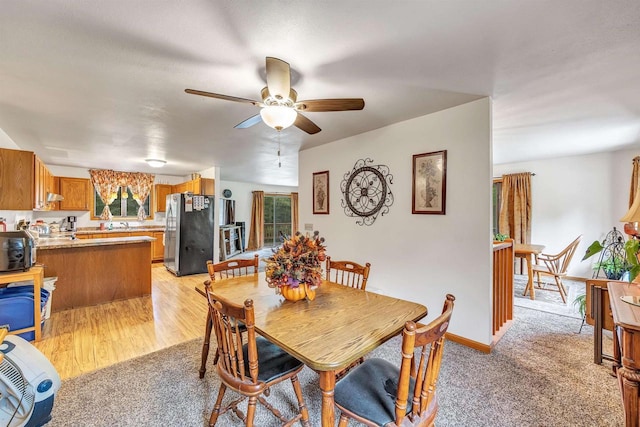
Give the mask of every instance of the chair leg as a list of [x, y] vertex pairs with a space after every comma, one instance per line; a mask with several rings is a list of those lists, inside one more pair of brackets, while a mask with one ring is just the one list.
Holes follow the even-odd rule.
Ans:
[[347, 427], [348, 419], [348, 417], [343, 414], [341, 414], [340, 420], [339, 422], [339, 426], [337, 427]]
[[219, 415], [220, 415], [221, 406], [224, 395], [226, 391], [226, 386], [223, 382], [220, 387], [214, 408], [211, 415], [209, 423], [209, 427], [213, 427], [216, 423]]
[[305, 427], [310, 427], [309, 421], [309, 417], [307, 408], [302, 394], [302, 390], [297, 375], [296, 375], [291, 378], [291, 382], [298, 401], [299, 411], [302, 417], [301, 420], [301, 424]]
[[[208, 357], [210, 345], [210, 339], [213, 323], [209, 310], [207, 310], [206, 328], [205, 333], [203, 346], [202, 350], [201, 361], [201, 366], [199, 372], [199, 378], [203, 378], [205, 374], [206, 370], [206, 364]], [[218, 354], [216, 350], [216, 356], [214, 360], [214, 364], [217, 362]]]
[[566, 304], [566, 289], [565, 289], [561, 279], [559, 277], [555, 276], [554, 277], [554, 278], [559, 290], [559, 292], [564, 303]]
[[253, 422], [256, 410], [256, 407], [258, 398], [255, 396], [251, 396], [249, 399], [247, 410], [246, 423], [246, 427], [251, 427], [253, 426]]

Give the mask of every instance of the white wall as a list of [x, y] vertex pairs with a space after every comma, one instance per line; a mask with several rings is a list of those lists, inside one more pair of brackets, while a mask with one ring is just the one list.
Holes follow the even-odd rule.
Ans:
[[[378, 289], [386, 294], [426, 304], [431, 318], [439, 314], [446, 294], [451, 293], [457, 297], [450, 332], [484, 344], [491, 343], [491, 282], [492, 278], [491, 215], [491, 101], [487, 98], [474, 102], [303, 151], [299, 154], [300, 222], [301, 230], [307, 222], [326, 239], [328, 255], [335, 259], [349, 259], [361, 263], [370, 262], [372, 266], [367, 288]], [[350, 172], [356, 160], [367, 158], [388, 166], [394, 178], [391, 187], [395, 200], [387, 215], [379, 217], [372, 226], [358, 226], [355, 218], [347, 217], [341, 207], [340, 185], [345, 173]], [[412, 155], [447, 149], [447, 174], [446, 215], [415, 215], [411, 214], [412, 174]], [[330, 170], [330, 215], [312, 215], [312, 172]]]
[[505, 173], [532, 172], [536, 174], [532, 179], [532, 243], [545, 245], [545, 253], [558, 253], [579, 235], [584, 235], [570, 266], [569, 275], [588, 278], [592, 276], [592, 264], [597, 261], [597, 256], [583, 262], [581, 260], [588, 246], [595, 240], [601, 240], [614, 226], [622, 231], [623, 224], [619, 220], [628, 210], [628, 199], [633, 157], [639, 154], [638, 150], [602, 153], [517, 163], [494, 165], [494, 176], [498, 177]]

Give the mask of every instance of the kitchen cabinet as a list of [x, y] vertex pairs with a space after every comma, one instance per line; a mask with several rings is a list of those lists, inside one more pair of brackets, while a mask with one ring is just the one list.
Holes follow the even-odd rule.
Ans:
[[215, 187], [214, 183], [214, 179], [204, 178], [198, 178], [193, 180], [187, 181], [173, 186], [172, 193], [181, 193], [190, 192], [194, 194], [210, 195], [211, 196], [215, 195], [214, 193]]
[[54, 185], [55, 181], [55, 177], [53, 175], [42, 161], [37, 155], [33, 154], [34, 160], [33, 159], [34, 169], [34, 197], [33, 208], [34, 210], [43, 211], [56, 210], [57, 206], [55, 203], [47, 202], [47, 197], [49, 193], [55, 193]]
[[173, 186], [169, 184], [156, 184], [154, 187], [154, 212], [166, 212], [166, 196], [173, 193]]
[[86, 211], [90, 210], [90, 198], [92, 194], [90, 180], [83, 178], [79, 178], [59, 177], [60, 194], [65, 198], [60, 202], [60, 210]]
[[0, 149], [0, 210], [21, 210], [25, 211], [34, 209], [34, 153], [26, 151], [5, 149]]
[[163, 239], [164, 231], [125, 231], [127, 230], [117, 231], [88, 233], [77, 234], [76, 237], [80, 239], [116, 238], [125, 237], [135, 237], [144, 236], [154, 238], [157, 240], [151, 242], [152, 254], [152, 262], [162, 262], [164, 259], [164, 244]]
[[152, 260], [155, 261], [162, 262], [164, 259], [164, 232], [153, 232], [153, 236], [156, 240], [152, 244]]

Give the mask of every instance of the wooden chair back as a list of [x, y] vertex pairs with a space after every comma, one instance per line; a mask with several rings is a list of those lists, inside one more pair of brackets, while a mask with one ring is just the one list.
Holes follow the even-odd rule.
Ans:
[[367, 263], [363, 266], [351, 261], [332, 261], [329, 255], [326, 260], [326, 280], [330, 281], [354, 288], [365, 290], [370, 270], [371, 263]]
[[[253, 300], [246, 300], [243, 305], [235, 304], [219, 296], [214, 295], [210, 281], [206, 281], [205, 288], [210, 312], [217, 341], [219, 359], [217, 365], [217, 370], [221, 380], [234, 390], [242, 390], [244, 394], [259, 393], [266, 388], [266, 384], [258, 382], [258, 356], [256, 343], [255, 320]], [[243, 351], [243, 331], [246, 331], [246, 342], [248, 351], [246, 355]], [[249, 368], [248, 377], [245, 369], [245, 357]]]
[[243, 276], [251, 274], [258, 274], [259, 256], [256, 254], [253, 259], [239, 259], [235, 260], [233, 259], [214, 264], [211, 260], [207, 261], [207, 269], [212, 281], [232, 277]]
[[574, 254], [581, 240], [582, 235], [580, 235], [564, 249], [559, 253], [554, 255], [541, 253], [537, 257], [538, 261], [542, 261], [552, 275], [562, 276], [566, 275], [568, 268]]
[[[436, 398], [436, 385], [441, 366], [445, 334], [448, 328], [454, 306], [455, 296], [447, 294], [441, 315], [428, 324], [418, 328], [414, 322], [407, 322], [403, 331], [402, 352], [402, 359], [395, 406], [396, 426], [402, 426], [407, 416], [412, 425], [432, 425], [437, 413], [438, 405]], [[421, 348], [418, 364], [414, 363], [414, 348]], [[415, 379], [415, 386], [413, 395], [409, 397], [410, 385], [410, 378]], [[412, 409], [407, 413], [408, 403]]]

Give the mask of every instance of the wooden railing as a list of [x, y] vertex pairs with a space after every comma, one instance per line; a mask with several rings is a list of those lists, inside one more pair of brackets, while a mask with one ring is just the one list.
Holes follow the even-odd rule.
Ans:
[[513, 286], [514, 268], [514, 247], [512, 238], [502, 242], [495, 242], [493, 246], [493, 315], [492, 324], [493, 346], [498, 341], [510, 326], [513, 318], [513, 310], [514, 290]]

